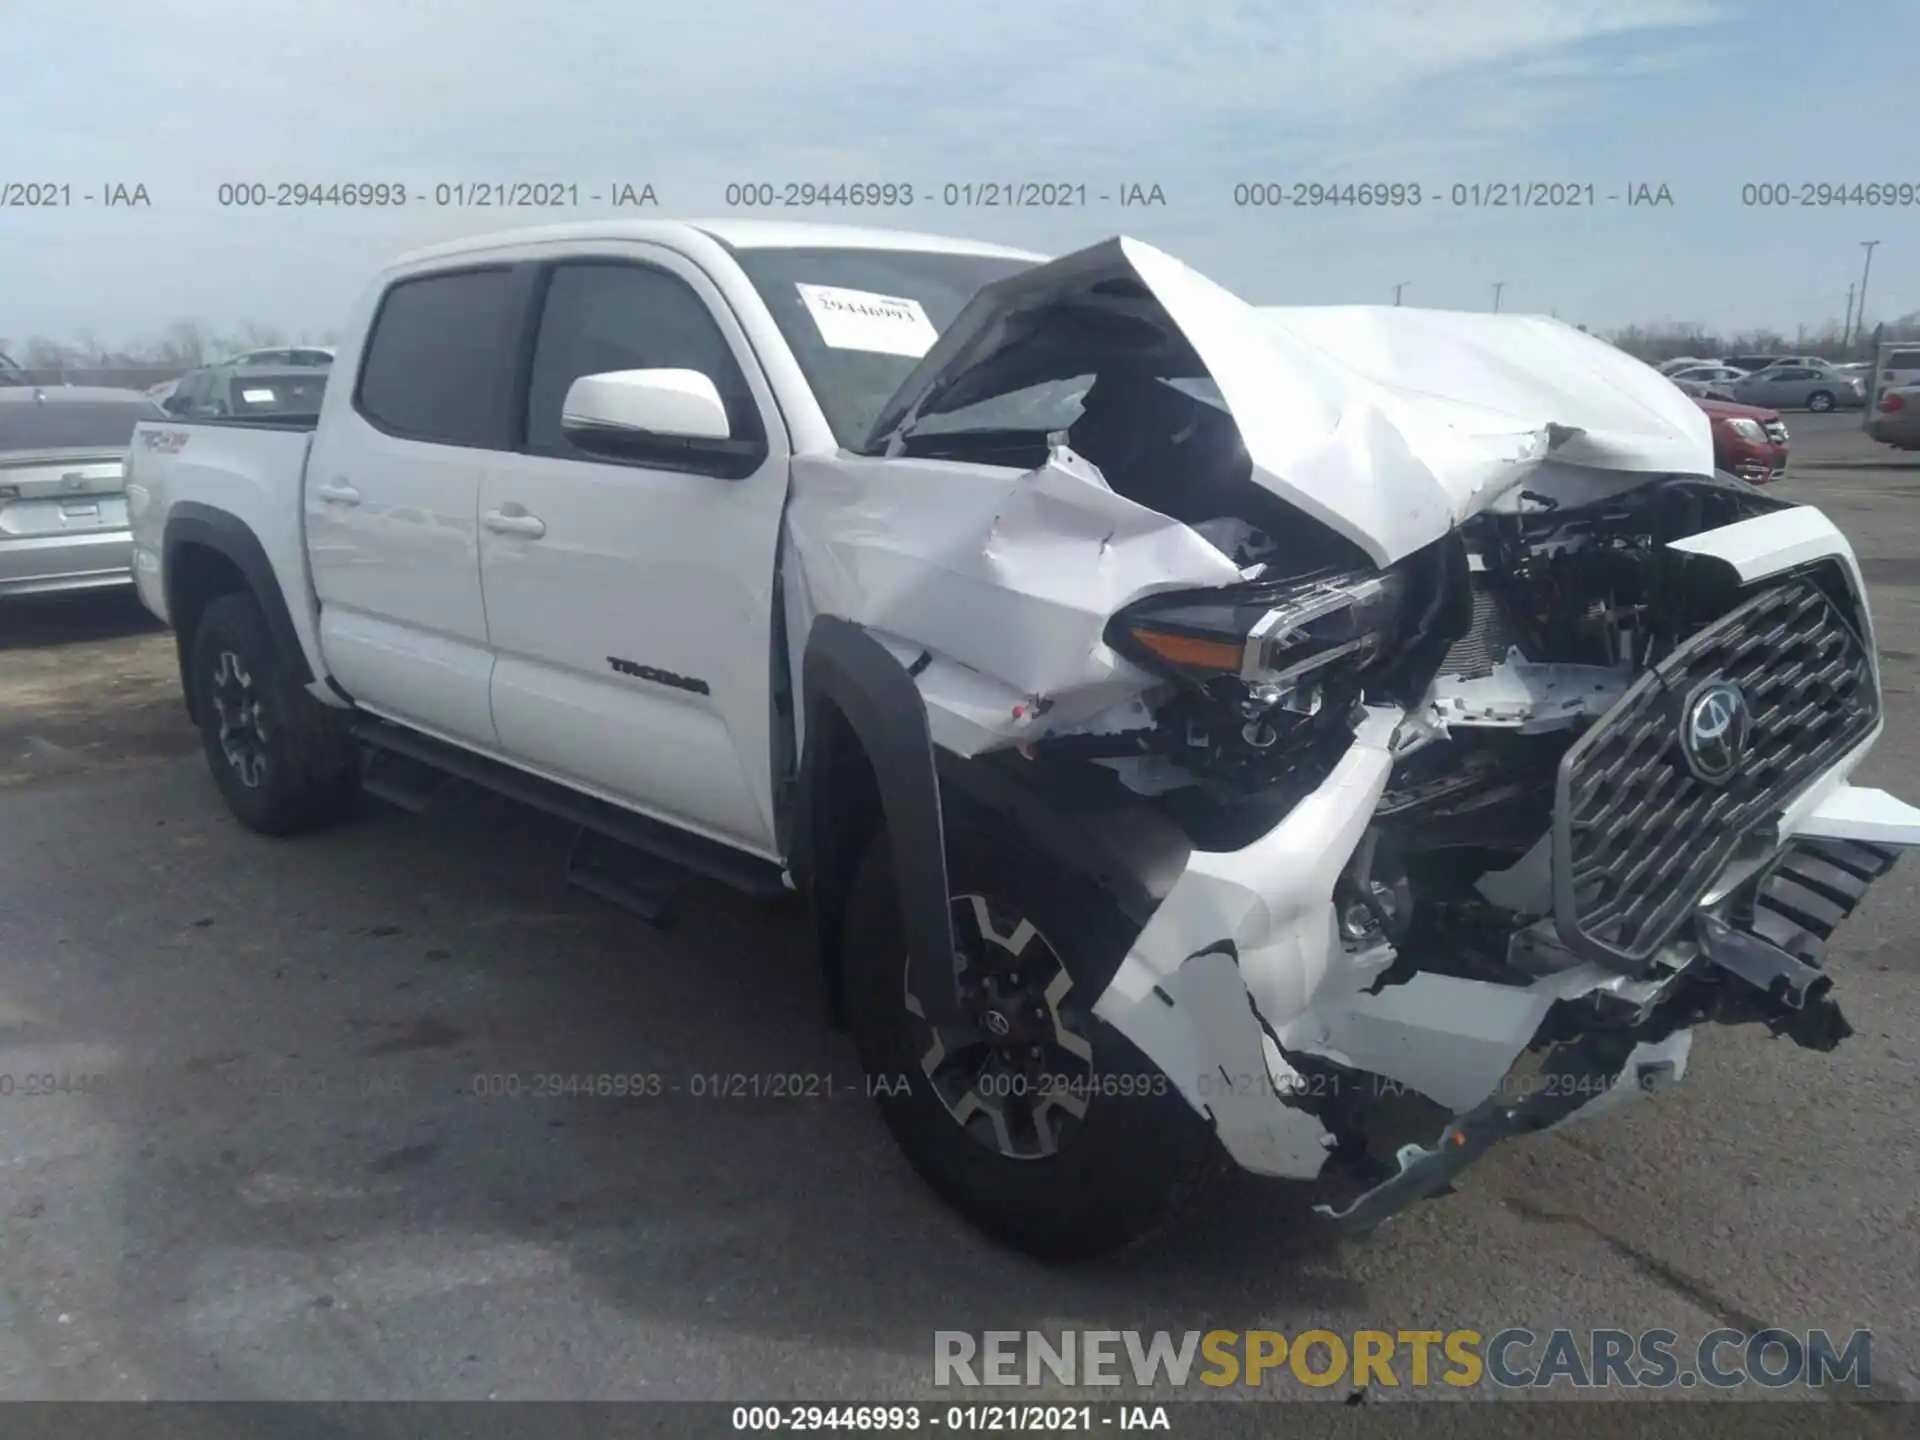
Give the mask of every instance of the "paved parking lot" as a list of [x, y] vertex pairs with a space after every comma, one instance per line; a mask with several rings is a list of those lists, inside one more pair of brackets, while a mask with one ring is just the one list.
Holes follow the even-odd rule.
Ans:
[[[1910, 874], [1878, 887], [1831, 959], [1857, 1036], [1829, 1059], [1742, 1029], [1704, 1036], [1688, 1084], [1616, 1120], [1506, 1146], [1469, 1173], [1458, 1195], [1418, 1208], [1363, 1245], [1329, 1240], [1289, 1188], [1236, 1182], [1186, 1232], [1129, 1261], [1053, 1270], [993, 1247], [935, 1202], [901, 1161], [863, 1097], [848, 1041], [826, 1028], [797, 910], [694, 891], [680, 927], [662, 934], [563, 885], [564, 833], [477, 797], [416, 818], [372, 805], [354, 824], [312, 839], [271, 844], [242, 833], [220, 806], [177, 698], [170, 639], [119, 598], [0, 611], [0, 1397], [870, 1398], [927, 1395], [935, 1329], [1480, 1328], [1872, 1328], [1878, 1388], [1920, 1395], [1920, 1153], [1913, 1120], [1920, 986]], [[1920, 797], [1920, 460], [1870, 446], [1853, 416], [1796, 417], [1791, 496], [1822, 502], [1852, 537], [1873, 588], [1891, 714], [1865, 780]], [[695, 1098], [693, 1076], [735, 1073], [831, 1073], [839, 1093], [810, 1100]], [[538, 1076], [669, 1075], [682, 1093], [644, 1100], [538, 1095]]]

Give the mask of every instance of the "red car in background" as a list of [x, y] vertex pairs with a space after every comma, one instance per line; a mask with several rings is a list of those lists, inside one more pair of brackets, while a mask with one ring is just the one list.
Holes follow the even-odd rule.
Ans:
[[1716, 468], [1758, 485], [1782, 477], [1786, 468], [1788, 431], [1783, 419], [1776, 411], [1762, 407], [1696, 397], [1695, 403], [1710, 417]]

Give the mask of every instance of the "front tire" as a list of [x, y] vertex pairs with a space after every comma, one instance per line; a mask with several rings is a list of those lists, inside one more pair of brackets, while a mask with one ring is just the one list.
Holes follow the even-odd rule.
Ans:
[[1808, 396], [1808, 408], [1814, 413], [1825, 413], [1833, 410], [1835, 402], [1832, 394], [1823, 390], [1814, 392]]
[[862, 1064], [883, 1118], [915, 1169], [943, 1199], [986, 1233], [1043, 1260], [1075, 1260], [1137, 1244], [1162, 1231], [1197, 1199], [1224, 1159], [1208, 1127], [1155, 1065], [1091, 1009], [1131, 944], [1133, 928], [1099, 890], [949, 812], [947, 854], [956, 943], [977, 1024], [960, 1035], [934, 1035], [911, 994], [887, 834], [883, 830], [867, 849], [849, 897], [844, 953], [849, 1017]]
[[315, 828], [341, 816], [357, 791], [356, 757], [341, 714], [315, 700], [294, 677], [289, 658], [276, 645], [257, 604], [249, 594], [231, 593], [216, 598], [206, 607], [192, 636], [188, 679], [209, 768], [230, 810], [248, 829], [275, 837]]

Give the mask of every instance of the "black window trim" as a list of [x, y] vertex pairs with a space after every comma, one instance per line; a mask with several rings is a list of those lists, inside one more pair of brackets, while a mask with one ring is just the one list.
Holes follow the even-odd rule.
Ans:
[[[547, 460], [699, 475], [726, 480], [745, 479], [758, 471], [772, 455], [769, 421], [752, 386], [755, 373], [770, 398], [774, 389], [751, 345], [737, 345], [714, 316], [714, 307], [681, 273], [652, 259], [612, 253], [584, 252], [526, 262], [531, 273], [523, 300], [525, 306], [515, 344], [515, 359], [508, 427], [511, 453]], [[555, 274], [564, 267], [618, 267], [649, 271], [666, 277], [688, 291], [714, 323], [747, 385], [748, 415], [756, 433], [722, 442], [663, 441], [661, 453], [627, 458], [575, 450], [569, 454], [531, 447], [527, 438], [531, 376], [548, 294]], [[720, 302], [744, 337], [745, 329], [723, 291], [714, 286]]]
[[508, 284], [504, 308], [503, 333], [496, 338], [509, 363], [495, 374], [495, 383], [510, 395], [514, 387], [514, 373], [516, 329], [523, 319], [525, 263], [501, 258], [412, 271], [394, 278], [383, 291], [367, 325], [357, 361], [350, 407], [364, 422], [383, 435], [410, 442], [484, 451], [507, 451], [514, 423], [504, 395], [497, 395], [487, 409], [492, 421], [492, 434], [481, 440], [462, 440], [403, 430], [376, 418], [363, 407], [364, 373], [371, 359], [379, 327], [394, 293], [409, 284], [481, 273], [505, 274]]

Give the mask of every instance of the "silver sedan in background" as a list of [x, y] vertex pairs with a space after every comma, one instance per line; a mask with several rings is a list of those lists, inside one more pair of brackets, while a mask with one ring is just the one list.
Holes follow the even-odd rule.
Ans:
[[1846, 374], [1831, 365], [1800, 364], [1796, 365], [1776, 365], [1733, 381], [1730, 387], [1737, 402], [1775, 409], [1804, 409], [1820, 412], [1864, 406], [1866, 399], [1866, 385], [1860, 378]]
[[165, 412], [138, 391], [94, 387], [11, 385], [0, 389], [0, 596], [74, 590], [131, 584], [131, 541], [124, 484], [125, 463], [137, 422], [165, 418]]

